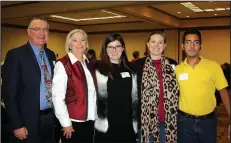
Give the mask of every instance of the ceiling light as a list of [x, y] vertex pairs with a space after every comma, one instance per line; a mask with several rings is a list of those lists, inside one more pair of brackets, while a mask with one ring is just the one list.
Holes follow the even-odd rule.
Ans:
[[66, 17], [55, 15], [49, 15], [52, 17], [62, 19], [74, 21], [83, 21], [98, 20], [109, 19], [118, 18], [122, 18], [127, 16], [125, 16], [120, 15], [114, 16], [102, 17], [88, 18], [81, 19], [77, 19]]
[[194, 5], [193, 6], [189, 6], [188, 8], [195, 9], [196, 8], [200, 8]]
[[58, 15], [50, 15], [50, 17], [52, 17], [62, 19], [74, 21], [82, 21], [80, 19], [76, 19], [67, 17], [60, 16]]
[[204, 11], [208, 12], [212, 11], [216, 11], [213, 9], [204, 9]]
[[193, 9], [194, 12], [204, 12], [204, 10], [200, 9]]
[[104, 10], [100, 10], [103, 12], [108, 13], [114, 15], [118, 15], [119, 17], [119, 14], [118, 14]]
[[204, 12], [204, 10], [203, 10], [197, 6], [190, 2], [182, 2], [184, 3], [180, 3], [191, 10], [195, 12]]
[[185, 16], [188, 18], [190, 16]]
[[88, 18], [78, 19], [67, 17], [56, 15], [50, 15], [50, 17], [52, 17], [62, 19], [74, 21], [82, 21], [97, 20], [109, 19], [118, 18], [122, 18], [127, 16], [120, 15], [112, 12], [111, 12], [104, 10], [100, 10], [103, 12], [108, 13], [113, 15], [114, 16], [100, 17], [94, 17]]
[[226, 8], [226, 10], [230, 10], [230, 8]]
[[182, 12], [177, 12], [179, 14]]
[[214, 16], [217, 16], [217, 14], [214, 14]]
[[189, 2], [184, 2], [180, 4], [184, 5], [191, 5], [193, 3]]
[[225, 8], [215, 8], [216, 11], [220, 11], [227, 10]]

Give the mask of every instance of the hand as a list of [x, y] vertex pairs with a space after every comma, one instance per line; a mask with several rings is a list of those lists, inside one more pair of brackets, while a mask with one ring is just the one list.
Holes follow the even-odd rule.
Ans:
[[13, 131], [16, 138], [20, 139], [21, 140], [26, 139], [28, 134], [28, 132], [26, 128], [24, 127], [22, 128], [20, 128]]
[[230, 125], [229, 123], [228, 130], [228, 138], [230, 141]]
[[70, 139], [72, 135], [72, 132], [74, 132], [74, 130], [72, 126], [67, 126], [69, 127], [63, 127], [63, 132], [64, 130], [63, 136], [67, 137], [66, 138], [66, 139]]

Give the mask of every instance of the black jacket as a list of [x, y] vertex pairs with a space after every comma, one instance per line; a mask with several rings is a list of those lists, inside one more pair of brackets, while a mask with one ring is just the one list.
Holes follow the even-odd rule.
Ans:
[[[39, 142], [39, 132], [40, 98], [40, 88], [41, 72], [35, 55], [31, 46], [28, 41], [26, 44], [14, 49], [8, 51], [5, 60], [2, 81], [2, 90], [3, 98], [6, 108], [8, 120], [11, 132], [16, 129], [24, 127], [28, 128], [29, 135], [26, 141], [35, 143]], [[53, 70], [54, 66], [52, 62], [56, 60], [55, 53], [47, 48], [44, 48], [48, 58], [51, 69], [53, 76]]]

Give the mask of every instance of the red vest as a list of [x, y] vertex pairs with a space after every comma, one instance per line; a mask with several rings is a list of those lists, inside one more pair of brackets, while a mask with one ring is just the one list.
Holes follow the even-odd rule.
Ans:
[[[72, 64], [67, 54], [66, 56], [59, 60], [61, 61], [64, 66], [67, 76], [68, 76], [66, 93], [65, 102], [66, 103], [69, 115], [70, 118], [78, 120], [85, 120], [87, 119], [88, 103], [88, 89], [87, 82], [83, 67], [82, 66], [80, 62], [78, 61], [72, 65]], [[86, 62], [87, 67], [91, 74], [93, 78], [95, 86], [96, 88], [96, 80], [95, 69], [92, 63], [90, 61], [89, 64], [86, 60], [85, 64]]]

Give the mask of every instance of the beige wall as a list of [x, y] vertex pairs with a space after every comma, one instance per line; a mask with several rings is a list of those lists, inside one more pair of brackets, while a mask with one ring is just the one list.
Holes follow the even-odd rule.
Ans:
[[[217, 61], [220, 64], [226, 62], [230, 63], [230, 30], [201, 30], [203, 41], [203, 47], [201, 51], [201, 55], [209, 59]], [[4, 61], [5, 57], [7, 51], [14, 48], [26, 43], [28, 40], [27, 31], [23, 29], [13, 28], [2, 27], [2, 51], [1, 60]], [[127, 50], [129, 60], [132, 60], [132, 51], [139, 50], [141, 57], [145, 51], [145, 46], [147, 38], [151, 31], [150, 32], [132, 33], [120, 33], [124, 38]], [[48, 47], [52, 50], [59, 55], [59, 58], [63, 57], [66, 54], [64, 49], [65, 41], [67, 33], [59, 33], [51, 32], [48, 43]], [[178, 30], [164, 30], [167, 37], [167, 47], [165, 53], [165, 55], [174, 59], [177, 61], [178, 60]], [[98, 59], [99, 55], [103, 41], [108, 34], [89, 34], [89, 47], [95, 49]], [[182, 38], [183, 32], [180, 32], [180, 39]], [[181, 56], [181, 51], [180, 53], [180, 58]]]
[[[226, 29], [228, 30], [200, 30], [202, 37], [202, 41], [203, 47], [201, 48], [200, 55], [208, 59], [213, 60], [219, 63], [220, 64], [224, 64], [222, 63], [226, 62], [230, 63], [230, 30]], [[180, 32], [180, 39], [182, 39], [183, 33], [185, 31], [181, 31], [183, 32]], [[182, 54], [182, 50], [180, 46], [180, 54]]]
[[[4, 61], [6, 54], [8, 50], [13, 49], [20, 46], [24, 44], [28, 41], [28, 37], [26, 29], [10, 28], [3, 27], [1, 28], [2, 36], [2, 40], [1, 45], [2, 51], [1, 60]], [[50, 33], [48, 44], [47, 44], [49, 48], [55, 52], [57, 55], [58, 53], [60, 58], [61, 57], [65, 55], [65, 51], [64, 46], [65, 42], [66, 34], [58, 33]]]
[[[147, 39], [149, 33], [120, 33], [123, 37], [125, 42], [127, 55], [128, 55], [128, 59], [130, 60], [134, 57], [132, 57], [132, 52], [137, 50], [138, 51], [140, 52], [140, 56], [143, 57], [143, 53], [145, 52], [145, 42]], [[102, 44], [104, 40], [108, 35], [109, 34], [99, 34], [97, 35], [89, 35], [89, 47], [95, 49], [98, 57], [99, 54], [102, 46]]]
[[[11, 49], [15, 48], [21, 45], [26, 43], [28, 40], [26, 29], [10, 28], [2, 27], [2, 62], [5, 58], [6, 52]], [[145, 51], [145, 46], [148, 36], [151, 33], [147, 32], [142, 32], [144, 33], [120, 33], [124, 38], [127, 50], [128, 59], [130, 60], [134, 57], [132, 57], [132, 52], [136, 50], [140, 52], [141, 57], [142, 57]], [[64, 48], [65, 41], [66, 37], [67, 34], [63, 33], [59, 33], [51, 32], [50, 33], [48, 44], [48, 47], [52, 50], [57, 54], [59, 55], [59, 58], [64, 56], [66, 54]], [[172, 58], [177, 59], [177, 50], [176, 41], [177, 43], [176, 36], [177, 38], [176, 33], [173, 29], [173, 31], [169, 30], [170, 31], [166, 31], [166, 36], [167, 34], [169, 44], [168, 45], [166, 51], [166, 55]], [[100, 52], [103, 41], [106, 37], [109, 34], [90, 34], [92, 35], [88, 35], [89, 43], [89, 48], [95, 49], [98, 59]], [[13, 32], [15, 36], [11, 36]]]
[[171, 58], [177, 61], [178, 61], [178, 30], [165, 30], [164, 32], [167, 38], [167, 45], [165, 50], [165, 54], [166, 56]]

